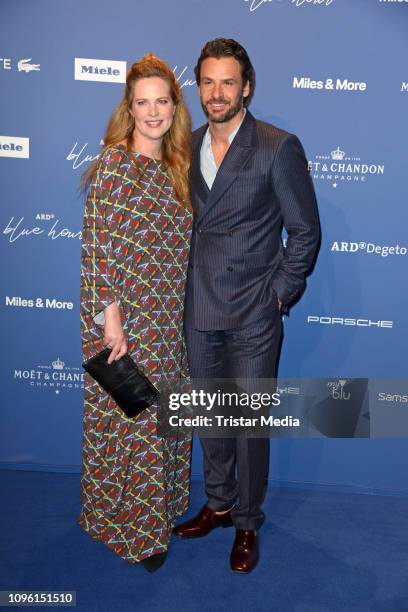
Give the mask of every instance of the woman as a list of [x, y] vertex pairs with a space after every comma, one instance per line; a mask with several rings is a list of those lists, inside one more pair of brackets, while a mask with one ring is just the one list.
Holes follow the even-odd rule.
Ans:
[[[192, 219], [188, 195], [188, 171], [190, 155], [190, 121], [177, 80], [167, 64], [153, 55], [147, 55], [132, 66], [128, 73], [124, 98], [113, 113], [104, 138], [105, 145], [97, 161], [89, 168], [84, 178], [90, 187], [85, 206], [81, 278], [81, 325], [85, 360], [106, 347], [111, 347], [110, 362], [128, 353], [154, 383], [173, 381], [186, 375], [182, 331], [184, 290]], [[99, 385], [85, 373], [84, 435], [82, 481], [82, 508], [78, 522], [92, 537], [103, 542], [116, 553], [131, 563], [142, 561], [148, 571], [156, 570], [164, 560], [176, 515], [183, 513], [187, 507], [190, 457], [190, 440], [159, 437], [157, 430], [157, 404], [129, 420]]]

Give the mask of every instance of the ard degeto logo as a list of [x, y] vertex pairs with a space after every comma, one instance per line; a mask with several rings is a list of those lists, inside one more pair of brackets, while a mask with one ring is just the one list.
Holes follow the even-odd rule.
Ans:
[[407, 247], [398, 244], [390, 245], [382, 245], [363, 241], [359, 242], [341, 241], [333, 241], [331, 248], [331, 252], [342, 253], [347, 253], [351, 254], [360, 253], [378, 255], [382, 257], [395, 256], [403, 256], [407, 255], [408, 251]]
[[75, 80], [80, 80], [106, 82], [126, 83], [126, 61], [107, 60], [82, 58], [75, 58], [74, 67], [74, 72]]
[[24, 137], [4, 136], [0, 136], [0, 157], [10, 157], [28, 159], [29, 157], [29, 138]]
[[79, 367], [72, 367], [66, 366], [65, 362], [58, 357], [48, 365], [39, 365], [35, 368], [19, 369], [14, 369], [13, 378], [17, 381], [27, 384], [33, 387], [44, 389], [48, 389], [59, 395], [61, 391], [79, 389], [83, 389], [84, 373]]
[[366, 182], [371, 177], [384, 175], [385, 169], [385, 165], [362, 160], [360, 156], [349, 155], [338, 146], [328, 154], [317, 154], [313, 161], [309, 159], [309, 169], [314, 180], [329, 182], [334, 189], [346, 183]]

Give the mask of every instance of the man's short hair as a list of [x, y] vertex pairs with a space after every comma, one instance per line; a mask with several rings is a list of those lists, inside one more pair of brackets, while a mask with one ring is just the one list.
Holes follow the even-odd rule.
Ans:
[[255, 88], [255, 71], [245, 49], [236, 41], [232, 39], [221, 38], [217, 38], [205, 44], [198, 59], [196, 67], [194, 69], [196, 79], [198, 86], [200, 83], [200, 75], [201, 65], [204, 60], [208, 58], [215, 58], [232, 57], [240, 63], [241, 69], [241, 73], [244, 86], [248, 81], [250, 89], [249, 95], [244, 97], [243, 104], [245, 108], [249, 103], [252, 98]]

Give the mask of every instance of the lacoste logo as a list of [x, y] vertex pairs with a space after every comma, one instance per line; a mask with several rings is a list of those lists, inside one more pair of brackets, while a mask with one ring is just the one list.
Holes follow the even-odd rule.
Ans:
[[30, 72], [33, 71], [39, 71], [40, 69], [40, 64], [31, 64], [32, 58], [25, 58], [27, 59], [22, 59], [18, 61], [18, 71]]

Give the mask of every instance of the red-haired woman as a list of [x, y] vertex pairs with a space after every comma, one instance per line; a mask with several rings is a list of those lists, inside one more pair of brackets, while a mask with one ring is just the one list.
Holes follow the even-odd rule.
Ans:
[[[167, 64], [153, 55], [147, 55], [132, 66], [127, 75], [125, 95], [111, 117], [104, 139], [105, 144], [98, 160], [91, 165], [84, 177], [89, 189], [85, 208], [82, 253], [81, 284], [81, 323], [84, 358], [88, 358], [106, 347], [111, 347], [110, 362], [128, 353], [154, 382], [173, 381], [185, 375], [182, 327], [184, 292], [192, 219], [188, 190], [188, 172], [190, 157], [190, 121], [177, 80]], [[89, 376], [85, 375], [84, 433], [82, 479], [82, 508], [78, 522], [92, 537], [103, 542], [116, 553], [131, 563], [141, 562], [150, 571], [157, 569], [164, 561], [175, 517], [185, 511], [188, 502], [190, 441], [161, 437], [157, 431], [157, 406], [153, 405], [137, 417], [128, 419], [105, 392]]]

